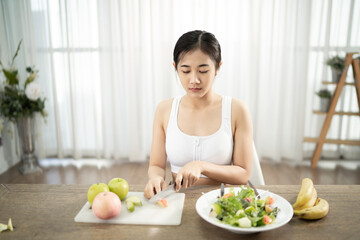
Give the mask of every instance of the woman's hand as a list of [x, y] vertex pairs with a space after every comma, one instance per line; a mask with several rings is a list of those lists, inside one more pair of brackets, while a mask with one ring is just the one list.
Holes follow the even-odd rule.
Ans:
[[155, 176], [150, 179], [149, 180], [144, 190], [144, 196], [148, 199], [150, 199], [152, 197], [156, 194], [162, 191], [167, 185], [165, 182], [163, 177], [159, 176]]
[[189, 163], [188, 163], [183, 167], [180, 170], [177, 174], [175, 181], [176, 185], [176, 191], [179, 191], [181, 187], [185, 188], [185, 189], [191, 186], [196, 183], [199, 179], [201, 175], [202, 171], [202, 165], [201, 161], [193, 161]]

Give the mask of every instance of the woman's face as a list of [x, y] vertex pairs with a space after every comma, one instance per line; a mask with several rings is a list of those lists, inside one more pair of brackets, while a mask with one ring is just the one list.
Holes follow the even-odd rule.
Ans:
[[208, 55], [204, 53], [199, 49], [192, 51], [185, 54], [178, 64], [177, 69], [178, 74], [182, 85], [188, 95], [195, 97], [200, 98], [211, 92], [213, 83], [218, 70], [215, 69], [215, 64], [213, 60]]

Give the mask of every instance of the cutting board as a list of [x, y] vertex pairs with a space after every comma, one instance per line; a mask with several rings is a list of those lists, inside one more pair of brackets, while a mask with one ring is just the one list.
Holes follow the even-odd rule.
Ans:
[[89, 208], [90, 206], [89, 202], [86, 202], [75, 218], [75, 222], [96, 223], [126, 224], [151, 225], [180, 225], [184, 203], [185, 197], [185, 193], [175, 193], [171, 195], [166, 198], [168, 202], [168, 207], [164, 208], [155, 204], [149, 203], [147, 199], [143, 196], [143, 192], [129, 192], [127, 197], [134, 196], [138, 196], [142, 202], [142, 206], [135, 206], [135, 210], [131, 212], [127, 209], [125, 201], [122, 201], [121, 210], [118, 216], [108, 220], [104, 220], [97, 218]]

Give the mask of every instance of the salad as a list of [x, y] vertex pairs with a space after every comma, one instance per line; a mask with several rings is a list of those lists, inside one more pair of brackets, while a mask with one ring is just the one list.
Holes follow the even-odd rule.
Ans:
[[258, 199], [254, 191], [251, 187], [246, 187], [242, 186], [240, 191], [235, 193], [232, 187], [229, 192], [222, 197], [218, 197], [218, 200], [212, 204], [212, 208], [210, 212], [210, 217], [215, 217], [219, 220], [224, 223], [243, 228], [257, 227], [267, 225], [273, 223], [280, 209], [277, 207], [273, 208], [272, 205], [274, 202], [274, 198], [270, 195], [263, 199]]

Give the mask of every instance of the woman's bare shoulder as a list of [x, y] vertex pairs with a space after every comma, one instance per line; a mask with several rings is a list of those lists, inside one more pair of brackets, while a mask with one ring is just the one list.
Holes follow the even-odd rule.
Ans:
[[155, 117], [155, 119], [157, 119], [162, 122], [167, 122], [168, 117], [169, 118], [172, 106], [173, 98], [170, 99], [162, 100], [162, 101], [158, 103], [156, 110]]
[[242, 114], [249, 114], [249, 110], [247, 105], [246, 104], [246, 103], [239, 99], [233, 98], [232, 99], [232, 105], [231, 110], [232, 108], [232, 113], [238, 116]]
[[171, 110], [173, 100], [175, 99], [173, 98], [169, 99], [163, 100], [159, 103], [158, 102], [157, 108], [157, 112], [161, 113], [165, 113]]
[[169, 120], [170, 115], [172, 106], [172, 103], [174, 99], [172, 98], [173, 99], [168, 99], [164, 100], [159, 103], [158, 103], [155, 115], [154, 124], [162, 127], [164, 130], [167, 129], [167, 125]]
[[236, 126], [236, 128], [242, 128], [240, 129], [251, 127], [252, 125], [251, 114], [249, 109], [246, 103], [238, 99], [234, 98], [232, 100], [231, 115], [233, 126]]

